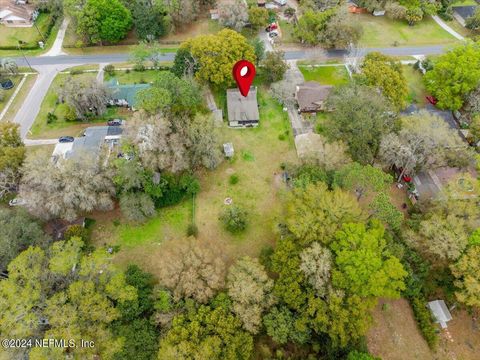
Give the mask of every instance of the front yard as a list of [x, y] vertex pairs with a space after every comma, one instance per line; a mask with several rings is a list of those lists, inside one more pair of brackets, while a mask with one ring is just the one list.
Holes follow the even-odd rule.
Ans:
[[311, 65], [298, 65], [298, 67], [305, 79], [305, 81], [316, 81], [323, 85], [331, 85], [335, 86], [340, 85], [347, 83], [349, 79], [347, 71], [343, 65], [339, 66]]
[[[18, 41], [22, 41], [26, 43], [21, 46], [26, 47], [38, 47], [38, 41], [43, 41], [42, 37], [34, 26], [25, 28], [19, 27], [7, 27], [3, 25], [0, 25], [0, 47], [18, 47]], [[36, 20], [36, 24], [40, 32], [45, 35], [47, 32], [50, 25], [53, 20], [51, 15], [45, 13], [41, 13]]]
[[5, 79], [10, 79], [14, 82], [14, 87], [11, 89], [7, 90], [3, 90], [3, 99], [0, 103], [0, 112], [2, 112], [5, 107], [13, 94], [16, 90], [20, 83], [23, 77], [22, 75], [10, 75], [5, 77]]
[[409, 26], [405, 21], [399, 21], [390, 19], [384, 16], [375, 17], [369, 14], [348, 14], [352, 22], [356, 22], [361, 24], [363, 28], [363, 34], [360, 40], [360, 46], [369, 47], [415, 46], [443, 44], [453, 44], [459, 41], [444, 30], [431, 18], [427, 17], [413, 26]]

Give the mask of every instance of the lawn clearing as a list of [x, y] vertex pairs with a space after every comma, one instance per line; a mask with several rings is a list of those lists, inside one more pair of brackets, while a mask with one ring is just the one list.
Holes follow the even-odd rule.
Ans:
[[344, 84], [348, 82], [348, 74], [344, 66], [328, 66], [300, 65], [298, 66], [304, 77], [306, 81], [316, 81], [323, 85], [339, 85]]
[[[37, 78], [37, 74], [29, 74], [26, 79], [22, 87], [17, 95], [11, 104], [3, 120], [8, 121], [13, 121], [14, 118], [17, 112], [23, 103], [23, 102], [33, 86]], [[3, 103], [5, 107], [6, 102]], [[0, 109], [1, 107], [2, 104], [0, 104]]]
[[108, 81], [112, 79], [116, 79], [121, 84], [142, 84], [154, 82], [157, 78], [159, 71], [157, 70], [146, 70], [141, 72], [132, 70], [130, 71], [120, 70], [116, 70], [113, 76], [105, 73], [104, 81]]
[[280, 42], [283, 44], [299, 43], [298, 42], [293, 33], [294, 29], [294, 24], [285, 20], [281, 20], [279, 22], [279, 26], [281, 31], [281, 35]]
[[[57, 89], [71, 76], [82, 79], [86, 81], [90, 79], [95, 79], [97, 72], [88, 72], [75, 75], [63, 74], [57, 75], [49, 89], [42, 103], [40, 111], [31, 129], [31, 139], [46, 138], [53, 138], [61, 136], [77, 136], [81, 134], [83, 129], [90, 126], [95, 123], [104, 125], [103, 124], [110, 119], [119, 118], [128, 119], [132, 113], [128, 110], [124, 108], [118, 108], [114, 107], [108, 108], [106, 113], [101, 117], [88, 122], [74, 121], [66, 121], [65, 116], [67, 109], [67, 104], [57, 104], [58, 100]], [[47, 123], [47, 116], [50, 111], [57, 116], [57, 120], [51, 123]]]
[[413, 68], [413, 65], [403, 65], [403, 71], [404, 75], [407, 81], [408, 89], [408, 95], [407, 104], [414, 104], [420, 107], [424, 107], [427, 102], [425, 97], [427, 96], [427, 92], [425, 88], [421, 72]]
[[360, 40], [360, 45], [370, 47], [412, 46], [419, 45], [452, 44], [458, 42], [454, 37], [444, 30], [431, 18], [427, 17], [413, 26], [409, 26], [406, 22], [402, 21], [393, 20], [383, 16], [376, 17], [369, 14], [348, 14], [352, 22], [356, 22], [361, 24], [363, 28], [363, 34]]
[[[37, 30], [35, 26], [29, 27], [8, 27], [4, 25], [0, 25], [0, 47], [17, 47], [19, 41], [23, 41], [25, 44], [22, 46], [27, 47], [37, 47], [39, 41], [43, 41], [43, 38]], [[48, 28], [53, 20], [51, 14], [41, 13], [36, 20], [36, 24], [39, 30], [42, 34], [46, 34]]]
[[223, 28], [218, 21], [213, 20], [209, 19], [200, 19], [191, 24], [187, 25], [184, 27], [173, 33], [171, 33], [164, 37], [160, 38], [160, 43], [166, 44], [167, 43], [180, 43], [191, 38], [201, 35], [214, 34], [218, 32]]

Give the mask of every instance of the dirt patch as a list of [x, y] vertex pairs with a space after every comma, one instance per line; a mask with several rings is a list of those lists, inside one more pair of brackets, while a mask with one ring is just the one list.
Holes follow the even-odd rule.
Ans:
[[436, 359], [432, 354], [427, 344], [419, 331], [410, 306], [407, 300], [403, 299], [393, 300], [385, 300], [381, 299], [373, 312], [374, 323], [367, 335], [367, 342], [369, 351], [384, 360], [425, 360]]

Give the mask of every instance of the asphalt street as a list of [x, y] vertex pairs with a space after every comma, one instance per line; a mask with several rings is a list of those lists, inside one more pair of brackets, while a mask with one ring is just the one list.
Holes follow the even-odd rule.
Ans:
[[[125, 62], [129, 60], [130, 56], [128, 53], [119, 53], [121, 54], [81, 55], [68, 55], [41, 57], [27, 57], [28, 62], [33, 66], [46, 65], [62, 65], [85, 64], [112, 63]], [[365, 52], [370, 52], [377, 51], [387, 55], [398, 56], [429, 55], [442, 54], [445, 50], [447, 46], [439, 45], [430, 45], [432, 46], [409, 47], [373, 48], [365, 48]], [[318, 56], [318, 51], [314, 50], [301, 50], [299, 51], [289, 51], [285, 52], [285, 60], [300, 60]], [[330, 50], [323, 53], [325, 56], [333, 58], [341, 57], [345, 54], [345, 50]], [[176, 53], [166, 53], [161, 55], [161, 60], [166, 61], [173, 61]], [[14, 59], [19, 66], [29, 66], [23, 57], [19, 57]]]

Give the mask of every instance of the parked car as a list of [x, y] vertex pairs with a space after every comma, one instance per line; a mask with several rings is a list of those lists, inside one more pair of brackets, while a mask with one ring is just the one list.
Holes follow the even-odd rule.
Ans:
[[269, 34], [268, 34], [270, 38], [278, 37], [279, 35], [278, 31], [276, 30], [272, 30], [274, 31], [269, 32]]
[[426, 99], [430, 104], [435, 105], [436, 105], [438, 101], [435, 97], [431, 96], [426, 96]]
[[123, 124], [123, 120], [121, 119], [112, 119], [114, 120], [109, 120], [107, 124], [109, 125], [107, 126], [121, 126]]
[[273, 24], [268, 25], [265, 30], [267, 31], [265, 32], [270, 32], [274, 30], [278, 29], [278, 25], [275, 23], [271, 23]]
[[26, 205], [26, 201], [20, 198], [15, 198], [9, 201], [9, 206], [13, 207], [14, 206], [21, 206]]
[[74, 137], [70, 136], [63, 136], [59, 138], [58, 142], [61, 143], [67, 143], [74, 142]]
[[8, 90], [13, 88], [14, 86], [14, 84], [12, 80], [8, 79], [6, 80], [2, 80], [0, 83], [0, 87], [5, 90]]

